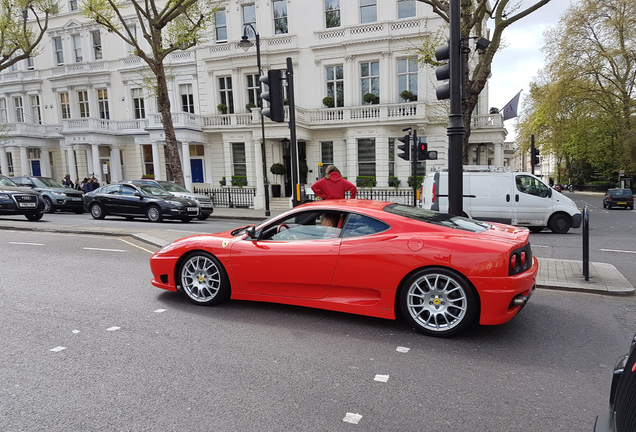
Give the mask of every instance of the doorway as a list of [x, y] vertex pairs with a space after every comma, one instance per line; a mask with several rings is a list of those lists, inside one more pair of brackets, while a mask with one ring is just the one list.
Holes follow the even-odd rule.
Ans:
[[203, 159], [190, 159], [191, 170], [192, 182], [195, 183], [204, 183], [203, 163]]
[[41, 176], [41, 171], [40, 160], [31, 160], [31, 171], [33, 176]]

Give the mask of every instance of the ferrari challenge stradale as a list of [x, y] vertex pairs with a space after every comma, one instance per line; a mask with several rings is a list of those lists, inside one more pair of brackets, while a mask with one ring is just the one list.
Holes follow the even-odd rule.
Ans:
[[539, 262], [532, 255], [528, 229], [473, 220], [388, 202], [352, 199], [320, 201], [299, 206], [290, 211], [256, 226], [252, 225], [221, 233], [197, 235], [177, 240], [155, 253], [150, 260], [154, 286], [171, 291], [181, 290], [193, 302], [200, 305], [214, 305], [228, 299], [271, 302], [317, 308], [396, 320], [400, 313], [418, 332], [433, 336], [451, 336], [464, 330], [476, 322], [485, 325], [506, 323], [521, 310], [534, 291]]

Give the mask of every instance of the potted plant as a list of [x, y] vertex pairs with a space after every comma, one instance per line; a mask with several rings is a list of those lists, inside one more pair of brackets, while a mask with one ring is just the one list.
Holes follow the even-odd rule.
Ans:
[[221, 178], [223, 179], [219, 181], [220, 186], [226, 186], [226, 178], [225, 176]]
[[410, 102], [417, 101], [417, 95], [412, 92], [408, 90], [405, 90], [400, 93], [400, 97], [405, 101]]
[[222, 114], [227, 114], [228, 110], [228, 108], [226, 104], [221, 103], [217, 105], [217, 107], [218, 111]]
[[335, 102], [333, 97], [329, 96], [323, 98], [322, 102], [324, 106], [325, 106], [328, 108], [333, 108]]
[[256, 104], [249, 102], [251, 103], [247, 103], [245, 107], [248, 112], [252, 112], [251, 111], [252, 108], [256, 108], [257, 106]]
[[395, 187], [396, 189], [399, 188], [401, 181], [398, 177], [390, 176], [388, 182], [389, 186]]
[[358, 176], [356, 179], [356, 186], [359, 187], [365, 188], [369, 187], [374, 187], [376, 184], [375, 176]]
[[281, 186], [278, 182], [278, 176], [285, 175], [286, 169], [284, 165], [280, 163], [274, 163], [270, 168], [270, 172], [276, 176], [277, 183], [272, 184], [272, 197], [281, 197]]
[[241, 188], [249, 183], [247, 181], [247, 176], [237, 175], [233, 175], [231, 181], [232, 186], [237, 186]]
[[363, 100], [365, 103], [372, 104], [378, 104], [379, 102], [379, 97], [372, 93], [365, 93], [367, 94], [363, 95]]
[[150, 179], [154, 180], [155, 177], [154, 174], [144, 174], [143, 176], [142, 174], [142, 179]]

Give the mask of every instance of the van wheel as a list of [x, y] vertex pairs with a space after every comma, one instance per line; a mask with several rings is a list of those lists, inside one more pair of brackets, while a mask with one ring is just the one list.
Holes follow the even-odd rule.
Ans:
[[548, 226], [550, 230], [554, 233], [559, 234], [564, 234], [568, 232], [571, 226], [571, 222], [569, 216], [561, 213], [559, 213], [552, 216], [549, 221]]
[[529, 229], [532, 233], [540, 233], [543, 229], [545, 227], [537, 226], [530, 226]]

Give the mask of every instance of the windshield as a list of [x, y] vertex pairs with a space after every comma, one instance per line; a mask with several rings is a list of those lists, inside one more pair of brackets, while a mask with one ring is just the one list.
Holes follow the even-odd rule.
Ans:
[[13, 181], [8, 178], [4, 177], [0, 177], [0, 185], [5, 186], [17, 186]]
[[156, 196], [163, 196], [170, 195], [169, 193], [162, 189], [154, 186], [146, 185], [138, 185], [138, 186], [143, 193], [147, 195]]
[[383, 210], [390, 213], [425, 222], [450, 228], [479, 233], [490, 229], [490, 224], [466, 218], [443, 213], [440, 213], [419, 208], [397, 204], [391, 204], [386, 206]]
[[43, 188], [60, 188], [64, 189], [65, 187], [61, 182], [55, 179], [51, 178], [37, 178], [35, 177], [31, 179], [36, 187]]
[[157, 183], [166, 190], [170, 192], [190, 193], [188, 190], [181, 186], [177, 184], [171, 182], [167, 182], [162, 181]]

